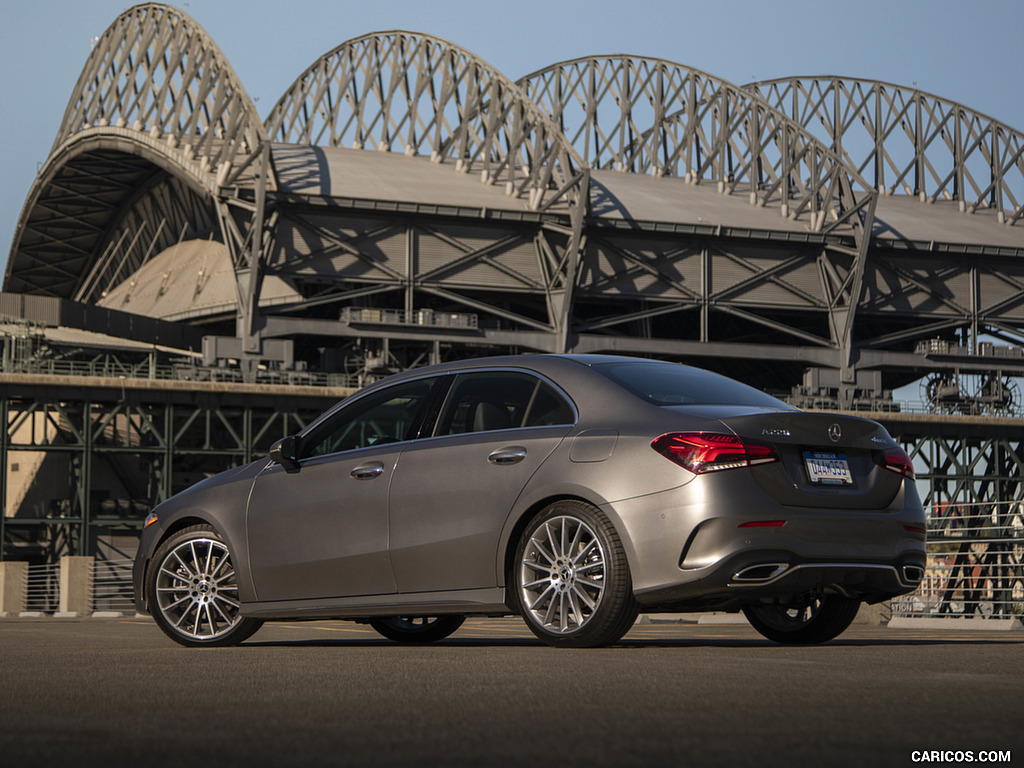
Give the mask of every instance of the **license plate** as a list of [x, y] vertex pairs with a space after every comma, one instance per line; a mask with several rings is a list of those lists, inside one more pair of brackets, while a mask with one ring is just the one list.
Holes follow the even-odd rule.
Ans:
[[806, 451], [804, 454], [805, 464], [810, 482], [815, 484], [848, 485], [852, 484], [853, 480], [846, 454]]

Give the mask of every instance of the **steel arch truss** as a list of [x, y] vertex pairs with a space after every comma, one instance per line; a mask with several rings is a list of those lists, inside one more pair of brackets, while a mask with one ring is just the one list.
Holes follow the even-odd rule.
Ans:
[[586, 58], [560, 63], [519, 80], [525, 92], [552, 115], [576, 149], [592, 167], [681, 177], [693, 183], [716, 182], [723, 193], [747, 192], [752, 203], [762, 206], [777, 205], [783, 215], [807, 219], [813, 231], [864, 231], [864, 215], [873, 209], [874, 196], [869, 186], [811, 133], [755, 95], [725, 81], [672, 62], [639, 57], [614, 56]]
[[426, 35], [397, 31], [373, 34], [348, 41], [319, 58], [293, 84], [275, 106], [267, 120], [268, 132], [275, 141], [322, 146], [365, 148], [430, 156], [435, 162], [454, 161], [457, 170], [478, 173], [484, 183], [503, 184], [509, 196], [526, 198], [531, 209], [545, 210], [559, 204], [572, 208], [582, 203], [585, 175], [576, 168], [582, 166], [558, 129], [538, 107], [525, 98], [516, 85], [478, 57], [446, 41]]
[[137, 268], [169, 241], [162, 224], [155, 221], [146, 233], [140, 226], [121, 265], [110, 261], [123, 247], [123, 226], [139, 209], [139, 189], [161, 188], [175, 199], [164, 201], [163, 210], [200, 207], [196, 203], [205, 199], [207, 209], [193, 224], [193, 229], [215, 219], [236, 268], [240, 329], [247, 351], [257, 350], [256, 297], [259, 291], [265, 193], [275, 187], [269, 144], [263, 124], [234, 71], [212, 39], [191, 17], [169, 6], [151, 3], [133, 7], [117, 18], [97, 42], [81, 74], [66, 111], [51, 154], [30, 194], [17, 229], [5, 289], [79, 299], [94, 298], [125, 265]]
[[183, 240], [208, 238], [220, 233], [220, 227], [215, 214], [203, 197], [174, 176], [160, 175], [151, 183], [141, 185], [134, 193], [127, 204], [119, 211], [115, 221], [108, 228], [104, 250], [80, 283], [73, 297], [76, 302], [96, 303], [118, 284], [129, 277], [153, 256]]
[[[423, 271], [404, 263], [397, 271], [380, 263], [370, 263], [351, 247], [349, 272], [359, 272], [360, 259], [369, 269], [360, 279], [373, 281], [377, 293], [405, 288], [405, 316], [412, 317], [414, 290], [529, 327], [555, 332], [558, 348], [564, 348], [588, 198], [589, 174], [557, 126], [507, 78], [478, 57], [446, 41], [420, 34], [395, 31], [354, 38], [322, 56], [303, 73], [280, 99], [266, 121], [272, 140], [296, 144], [363, 149], [429, 156], [434, 163], [452, 163], [456, 172], [477, 174], [482, 183], [502, 185], [508, 197], [522, 199], [527, 210], [552, 216], [532, 233], [496, 233], [496, 245], [468, 245], [460, 240], [463, 227], [456, 222], [418, 234], [435, 241], [435, 252], [445, 248], [451, 253]], [[531, 319], [454, 289], [491, 289], [494, 277], [514, 290], [529, 288], [546, 295], [547, 317]], [[501, 252], [519, 250], [522, 238], [531, 243], [538, 272], [518, 273]], [[335, 295], [349, 297], [367, 293], [348, 286]], [[544, 235], [551, 227], [558, 231], [554, 238]], [[346, 247], [335, 242], [328, 250]]]
[[900, 191], [924, 201], [948, 200], [957, 202], [960, 210], [970, 212], [994, 208], [999, 223], [1016, 224], [1024, 215], [1024, 133], [952, 101], [917, 90], [887, 83], [836, 77], [799, 77], [753, 83], [745, 86], [831, 145], [847, 164], [872, 180], [874, 188], [890, 194]]
[[191, 155], [205, 172], [215, 173], [221, 186], [243, 182], [252, 187], [254, 177], [267, 171], [257, 166], [266, 137], [262, 122], [236, 74], [214, 41], [191, 17], [169, 6], [151, 3], [135, 6], [120, 16], [97, 41], [81, 74], [66, 111], [54, 145], [54, 153], [67, 138], [93, 127], [128, 127], [164, 140], [170, 149], [180, 148]]
[[844, 243], [826, 243], [822, 249], [822, 291], [829, 318], [830, 345], [843, 351], [845, 362], [851, 359], [854, 314], [862, 292], [862, 281], [877, 195], [863, 179], [811, 133], [755, 95], [705, 73], [670, 62], [636, 57], [615, 56], [586, 58], [560, 63], [519, 80], [525, 92], [549, 112], [591, 167], [682, 178], [693, 184], [713, 182], [723, 194], [746, 194], [753, 206], [777, 206], [781, 215], [805, 221], [811, 231], [846, 235]]

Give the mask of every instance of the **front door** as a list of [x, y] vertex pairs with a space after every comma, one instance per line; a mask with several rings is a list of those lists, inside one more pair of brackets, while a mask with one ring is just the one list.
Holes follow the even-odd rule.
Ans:
[[257, 597], [260, 602], [385, 594], [395, 592], [396, 587], [389, 558], [388, 492], [399, 457], [405, 447], [414, 443], [438, 381], [436, 377], [402, 382], [358, 397], [318, 422], [298, 437], [298, 468], [272, 464], [259, 475], [251, 492], [247, 521], [250, 563]]

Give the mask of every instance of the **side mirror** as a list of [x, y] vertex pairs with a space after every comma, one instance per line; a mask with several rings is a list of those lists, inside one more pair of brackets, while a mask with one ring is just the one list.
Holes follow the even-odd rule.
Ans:
[[295, 435], [291, 435], [280, 439], [271, 446], [269, 453], [271, 460], [279, 464], [288, 471], [294, 471], [299, 469], [298, 457], [299, 455], [299, 437]]

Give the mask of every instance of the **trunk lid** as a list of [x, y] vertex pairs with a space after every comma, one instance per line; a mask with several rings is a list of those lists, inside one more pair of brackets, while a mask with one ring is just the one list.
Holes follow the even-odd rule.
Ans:
[[888, 509], [900, 490], [904, 477], [884, 468], [875, 461], [876, 454], [897, 444], [880, 424], [858, 417], [796, 411], [776, 411], [724, 416], [719, 421], [739, 437], [772, 443], [779, 453], [780, 461], [750, 468], [752, 475], [763, 489], [779, 502], [790, 506], [882, 510]]

